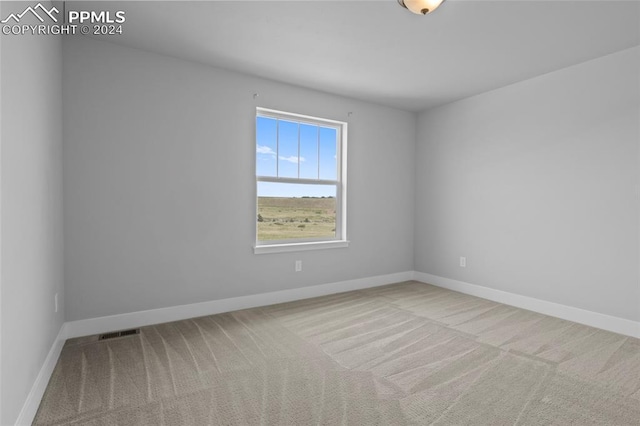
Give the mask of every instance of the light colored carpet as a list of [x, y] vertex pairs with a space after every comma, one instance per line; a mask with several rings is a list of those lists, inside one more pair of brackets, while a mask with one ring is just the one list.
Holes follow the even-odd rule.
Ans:
[[137, 335], [99, 342], [95, 337], [67, 340], [36, 416], [36, 425], [333, 425], [340, 424], [359, 425], [640, 425], [640, 340], [631, 338], [415, 282], [406, 283], [146, 327]]

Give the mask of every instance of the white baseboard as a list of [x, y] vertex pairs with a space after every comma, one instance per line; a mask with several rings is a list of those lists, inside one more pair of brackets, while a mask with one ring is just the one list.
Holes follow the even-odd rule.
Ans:
[[274, 304], [380, 286], [410, 280], [414, 280], [509, 305], [630, 336], [640, 338], [640, 323], [594, 312], [455, 280], [415, 271], [407, 271], [397, 273], [266, 293], [204, 302], [110, 316], [68, 322], [64, 323], [50, 350], [19, 415], [16, 425], [28, 425], [32, 423], [47, 385], [66, 339], [124, 329], [197, 317]]
[[633, 337], [640, 338], [640, 322], [633, 321], [582, 309], [503, 291], [425, 273], [421, 272], [414, 272], [414, 280], [466, 294], [525, 309], [547, 315], [621, 334]]
[[66, 336], [65, 324], [63, 324], [45, 360], [21, 410], [16, 421], [15, 425], [20, 426], [25, 425], [31, 425], [34, 419], [45, 391], [65, 342]]
[[26, 400], [16, 422], [18, 426], [31, 425], [35, 416], [66, 339], [117, 330], [167, 322], [190, 318], [227, 312], [333, 294], [355, 290], [375, 287], [413, 279], [413, 270], [397, 273], [300, 288], [191, 304], [130, 313], [68, 322], [64, 323], [50, 350]]
[[280, 303], [373, 287], [405, 281], [413, 279], [413, 270], [398, 273], [344, 281], [259, 294], [224, 299], [143, 311], [69, 322], [65, 323], [66, 333], [66, 338], [78, 337], [131, 328], [191, 318]]

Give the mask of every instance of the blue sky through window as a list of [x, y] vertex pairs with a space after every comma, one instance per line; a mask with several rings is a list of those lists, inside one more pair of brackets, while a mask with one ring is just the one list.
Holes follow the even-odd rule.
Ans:
[[[256, 172], [257, 176], [333, 180], [337, 180], [337, 129], [279, 119], [258, 116], [256, 122]], [[313, 197], [330, 196], [335, 197], [335, 185], [318, 185], [288, 184], [269, 182], [258, 182], [258, 196], [298, 197], [307, 196]]]
[[304, 158], [299, 157], [298, 148], [298, 123], [282, 120], [278, 120], [278, 177], [298, 178], [298, 161], [304, 161]]
[[318, 126], [304, 124], [300, 124], [300, 157], [305, 160], [300, 162], [300, 178], [318, 179]]
[[319, 129], [320, 137], [320, 174], [319, 178], [322, 179], [333, 180], [337, 179], [337, 163], [336, 138], [337, 136], [336, 129], [320, 127]]

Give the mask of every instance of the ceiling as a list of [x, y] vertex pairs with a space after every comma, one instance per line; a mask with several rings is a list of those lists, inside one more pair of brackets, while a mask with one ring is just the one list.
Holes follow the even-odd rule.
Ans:
[[264, 1], [182, 1], [85, 3], [88, 10], [125, 10], [126, 18], [121, 36], [103, 36], [105, 40], [244, 73], [412, 111], [419, 111], [527, 79], [640, 44], [640, 1], [514, 1], [448, 0], [435, 12], [426, 16], [415, 15], [400, 7], [395, 0], [355, 1]]

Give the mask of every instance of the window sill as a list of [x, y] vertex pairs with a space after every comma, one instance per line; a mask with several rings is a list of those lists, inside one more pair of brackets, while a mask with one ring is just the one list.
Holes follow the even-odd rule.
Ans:
[[345, 248], [349, 246], [349, 240], [339, 240], [337, 241], [307, 242], [303, 243], [290, 243], [282, 244], [260, 245], [254, 246], [254, 254], [265, 254], [289, 252], [294, 252], [312, 250], [328, 249], [341, 248]]

